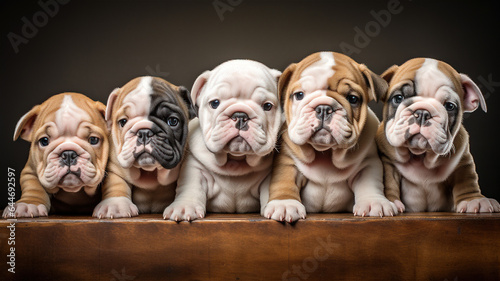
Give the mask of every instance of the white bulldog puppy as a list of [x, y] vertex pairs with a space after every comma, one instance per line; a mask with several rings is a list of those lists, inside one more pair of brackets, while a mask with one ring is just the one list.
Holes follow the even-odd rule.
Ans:
[[281, 73], [258, 62], [247, 60], [231, 60], [220, 65], [211, 71], [206, 71], [197, 78], [192, 89], [191, 98], [198, 111], [198, 118], [193, 119], [189, 125], [188, 153], [180, 173], [174, 202], [164, 210], [164, 218], [179, 221], [184, 220], [188, 221], [204, 217], [206, 212], [242, 213], [259, 211], [267, 203], [269, 180], [276, 140], [283, 120], [277, 94], [277, 81]]

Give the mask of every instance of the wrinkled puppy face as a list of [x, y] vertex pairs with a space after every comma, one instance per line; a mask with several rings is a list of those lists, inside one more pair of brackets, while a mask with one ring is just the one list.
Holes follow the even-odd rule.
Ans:
[[146, 77], [139, 77], [131, 81], [121, 88], [113, 91], [108, 100], [106, 118], [111, 126], [113, 139], [119, 164], [126, 169], [134, 168], [140, 170], [155, 173], [164, 169], [171, 169], [177, 166], [182, 159], [187, 136], [187, 125], [190, 117], [190, 113], [187, 104], [188, 92], [185, 88], [175, 86], [160, 78]]
[[375, 98], [373, 82], [376, 78], [377, 87], [384, 87], [385, 83], [363, 65], [359, 65], [347, 56], [331, 52], [319, 52], [311, 55], [297, 64], [293, 64], [288, 67], [280, 79], [280, 96], [285, 105], [285, 111], [288, 127], [288, 133], [291, 140], [298, 145], [310, 144], [316, 151], [323, 151], [331, 148], [340, 149], [351, 148], [356, 144], [366, 119], [367, 109], [367, 104], [370, 100]]
[[199, 121], [206, 146], [213, 153], [228, 153], [234, 156], [253, 155], [263, 156], [269, 154], [275, 146], [279, 129], [282, 123], [281, 116], [281, 111], [277, 95], [277, 80], [281, 72], [271, 69], [258, 62], [247, 60], [232, 60], [222, 64], [211, 71], [207, 71], [198, 77], [193, 87], [192, 98], [198, 108]]
[[384, 110], [385, 129], [386, 137], [391, 145], [397, 147], [407, 147], [413, 154], [418, 155], [431, 151], [439, 155], [447, 155], [453, 147], [453, 141], [459, 129], [461, 123], [463, 112], [470, 112], [475, 110], [481, 102], [485, 109], [484, 100], [481, 93], [475, 84], [466, 76], [458, 73], [447, 64], [433, 59], [412, 59], [399, 67], [393, 67], [382, 75], [390, 80], [390, 86]]
[[67, 93], [52, 97], [41, 105], [34, 108], [19, 121], [14, 139], [20, 136], [24, 139], [32, 142], [30, 153], [33, 161], [36, 165], [36, 172], [40, 182], [50, 194], [62, 189], [67, 192], [78, 192], [83, 186], [86, 193], [90, 195], [94, 194], [98, 185], [103, 179], [108, 156], [109, 145], [107, 137], [108, 133], [104, 117], [105, 108], [103, 104], [95, 102], [81, 94]]

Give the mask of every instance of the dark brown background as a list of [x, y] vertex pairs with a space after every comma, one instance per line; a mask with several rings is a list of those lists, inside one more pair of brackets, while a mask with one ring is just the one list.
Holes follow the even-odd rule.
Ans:
[[[4, 188], [0, 190], [0, 209], [7, 203], [7, 167], [15, 168], [18, 177], [27, 159], [29, 144], [21, 139], [13, 143], [12, 138], [17, 120], [33, 106], [42, 102], [52, 95], [67, 91], [80, 92], [105, 103], [109, 93], [132, 78], [143, 75], [159, 75], [173, 83], [191, 88], [196, 76], [228, 59], [239, 58], [254, 59], [280, 70], [313, 52], [324, 50], [339, 51], [342, 42], [354, 45], [355, 27], [364, 30], [366, 25], [374, 20], [371, 11], [377, 12], [387, 8], [388, 0], [378, 1], [253, 1], [249, 0], [187, 1], [85, 1], [73, 0], [64, 5], [59, 5], [59, 11], [25, 44], [21, 44], [17, 55], [6, 36], [11, 32], [22, 36], [23, 16], [33, 23], [33, 16], [44, 9], [35, 1], [0, 1], [1, 19], [0, 91], [2, 99], [0, 103], [1, 121], [2, 180]], [[393, 64], [400, 64], [413, 57], [430, 57], [446, 61], [460, 72], [467, 73], [483, 90], [489, 109], [488, 113], [477, 112], [467, 117], [464, 122], [471, 135], [471, 147], [480, 177], [480, 184], [485, 195], [500, 199], [500, 189], [497, 184], [498, 162], [500, 151], [497, 139], [500, 117], [499, 85], [488, 86], [481, 83], [480, 77], [500, 82], [498, 44], [500, 40], [498, 14], [493, 1], [418, 1], [400, 0], [402, 11], [398, 14], [393, 14], [388, 25], [382, 28], [360, 52], [352, 55], [354, 59], [369, 66], [373, 71], [380, 73]], [[235, 4], [231, 11], [225, 11], [220, 19], [213, 2]], [[375, 105], [375, 109], [380, 114], [380, 105]]]

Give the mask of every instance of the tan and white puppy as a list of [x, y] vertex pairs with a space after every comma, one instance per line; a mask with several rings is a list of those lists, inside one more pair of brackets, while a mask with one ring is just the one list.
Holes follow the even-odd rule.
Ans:
[[486, 113], [486, 104], [481, 92], [475, 83], [464, 74], [460, 74], [449, 65], [441, 61], [427, 58], [417, 58], [408, 61], [402, 65], [389, 68], [382, 76], [390, 83], [387, 93], [380, 98], [385, 102], [382, 121], [377, 133], [377, 141], [384, 165], [384, 178], [387, 198], [396, 203], [399, 210], [412, 212], [429, 211], [484, 212], [500, 212], [500, 205], [496, 200], [486, 198], [481, 194], [474, 162], [469, 149], [469, 137], [461, 122], [464, 112], [473, 112], [480, 106]]
[[108, 166], [108, 175], [102, 187], [103, 195], [103, 201], [96, 207], [93, 216], [101, 218], [115, 218], [136, 216], [140, 213], [156, 213], [161, 212], [173, 201], [175, 194], [175, 186], [179, 172], [180, 164], [183, 159], [188, 133], [188, 121], [195, 116], [189, 100], [189, 91], [181, 86], [176, 86], [160, 78], [146, 76], [133, 79], [121, 88], [115, 89], [109, 96], [107, 105], [106, 118], [111, 129], [111, 139], [110, 162]]
[[273, 152], [282, 120], [277, 94], [277, 79], [281, 73], [258, 62], [247, 60], [231, 60], [220, 65], [211, 71], [206, 71], [196, 79], [191, 94], [192, 101], [198, 109], [198, 118], [190, 122], [189, 154], [182, 167], [177, 189], [176, 200], [164, 211], [164, 218], [177, 221], [184, 220], [190, 221], [205, 216], [206, 211], [232, 213], [258, 212], [262, 203], [267, 203], [269, 177], [273, 156]]
[[100, 193], [98, 187], [103, 179], [108, 158], [109, 145], [108, 140], [108, 130], [104, 119], [105, 107], [102, 103], [94, 101], [81, 94], [73, 93], [63, 93], [51, 97], [40, 105], [35, 106], [18, 121], [14, 135], [14, 141], [19, 137], [31, 143], [29, 157], [25, 167], [21, 173], [20, 182], [22, 194], [20, 200], [5, 209], [3, 217], [32, 217], [47, 216], [50, 210], [59, 213], [90, 213], [95, 206], [100, 200]]
[[369, 101], [376, 99], [376, 94], [385, 91], [387, 83], [363, 65], [340, 53], [328, 52], [313, 53], [298, 63], [291, 64], [283, 73], [279, 80], [279, 91], [286, 118], [286, 126], [283, 133], [280, 153], [276, 157], [271, 180], [269, 201], [264, 212], [265, 217], [281, 221], [292, 222], [305, 217], [307, 212], [334, 212], [353, 211], [356, 216], [381, 216], [398, 214], [395, 205], [386, 199], [383, 192], [382, 173], [382, 164], [379, 158], [375, 142], [375, 134], [379, 123], [377, 118], [367, 105]]

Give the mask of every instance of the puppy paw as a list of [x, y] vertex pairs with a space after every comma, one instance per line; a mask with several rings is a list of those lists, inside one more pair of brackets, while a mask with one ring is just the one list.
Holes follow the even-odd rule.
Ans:
[[399, 212], [400, 213], [406, 212], [405, 211], [405, 205], [401, 202], [403, 201], [397, 200], [395, 200], [394, 203], [395, 204], [397, 209]]
[[487, 213], [500, 212], [500, 204], [495, 199], [485, 198], [481, 198], [479, 199], [475, 199], [468, 201], [464, 201], [460, 202], [457, 206], [456, 211], [460, 213]]
[[46, 206], [42, 204], [38, 205], [23, 203], [22, 202], [14, 204], [14, 210], [11, 209], [13, 208], [6, 207], [4, 210], [3, 214], [3, 218], [21, 218], [25, 217], [32, 218], [37, 217], [48, 216], [48, 212]]
[[286, 200], [273, 200], [268, 203], [265, 208], [263, 212], [263, 216], [269, 219], [272, 219], [278, 221], [286, 221], [291, 223], [300, 219], [306, 219], [306, 211], [304, 205], [300, 202], [296, 200], [292, 199], [288, 199]]
[[393, 216], [398, 214], [398, 210], [395, 204], [384, 198], [377, 198], [373, 199], [367, 199], [358, 201], [354, 206], [353, 210], [354, 216], [381, 216], [379, 217], [388, 216]]
[[112, 197], [102, 201], [94, 208], [93, 217], [96, 217], [100, 219], [105, 218], [120, 218], [136, 216], [140, 213], [139, 212], [137, 206], [133, 204], [131, 200], [125, 197]]
[[205, 218], [205, 207], [199, 204], [191, 202], [174, 202], [164, 210], [163, 217], [164, 219], [168, 219], [179, 222], [180, 221], [190, 221], [194, 220], [198, 218]]

